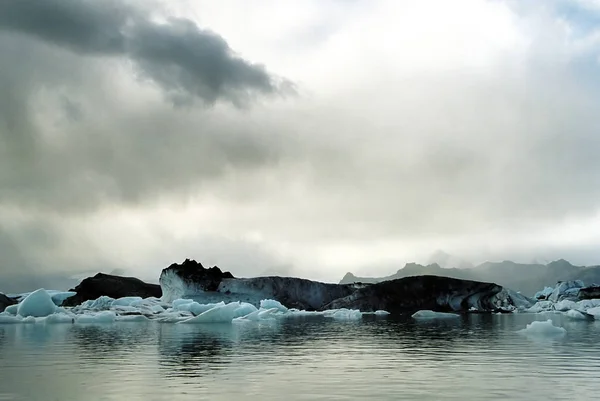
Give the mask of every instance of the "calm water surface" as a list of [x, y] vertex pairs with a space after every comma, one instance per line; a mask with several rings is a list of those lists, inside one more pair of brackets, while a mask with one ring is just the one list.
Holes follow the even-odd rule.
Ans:
[[[419, 323], [407, 318], [384, 318], [366, 317], [357, 322], [342, 322], [317, 317], [265, 323], [194, 325], [147, 323], [117, 323], [105, 325], [50, 325], [38, 324], [0, 325], [0, 400], [236, 400], [497, 400], [594, 400], [600, 391], [600, 322], [575, 322], [558, 315], [470, 315], [454, 321]], [[549, 316], [568, 331], [566, 337], [557, 340], [529, 338], [515, 332], [533, 320], [545, 320]]]

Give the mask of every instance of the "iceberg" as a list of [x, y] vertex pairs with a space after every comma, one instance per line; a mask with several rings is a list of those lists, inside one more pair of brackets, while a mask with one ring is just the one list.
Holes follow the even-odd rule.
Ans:
[[535, 296], [534, 294], [534, 299], [540, 300], [544, 300], [546, 299], [553, 293], [554, 289], [555, 288], [551, 287], [546, 286], [543, 290], [536, 292]]
[[594, 307], [586, 310], [586, 313], [589, 315], [594, 317], [594, 319], [600, 320], [600, 307]]
[[589, 315], [587, 315], [579, 311], [573, 309], [566, 311], [566, 315], [570, 318], [574, 320], [587, 320]]
[[48, 292], [44, 289], [38, 289], [25, 297], [18, 305], [17, 314], [23, 317], [44, 317], [53, 314], [56, 310], [56, 306]]
[[557, 302], [565, 298], [573, 297], [577, 297], [579, 290], [584, 287], [583, 281], [579, 280], [574, 280], [570, 281], [565, 281], [559, 282], [552, 292], [548, 297], [549, 301]]
[[43, 322], [49, 324], [59, 324], [74, 323], [75, 321], [75, 317], [71, 315], [64, 313], [55, 313], [44, 318], [39, 322]]
[[519, 333], [524, 334], [528, 336], [541, 337], [562, 337], [566, 335], [566, 331], [564, 328], [555, 326], [553, 325], [552, 320], [549, 319], [545, 321], [535, 321], [531, 323], [526, 325], [526, 328], [518, 331]]
[[271, 299], [265, 299], [260, 301], [260, 308], [265, 309], [270, 309], [275, 308], [283, 313], [288, 312], [288, 308], [284, 306], [279, 302]]
[[565, 312], [572, 309], [576, 307], [576, 302], [571, 300], [565, 299], [554, 304], [554, 310], [562, 312]]
[[438, 312], [433, 311], [429, 310], [421, 310], [414, 313], [411, 317], [418, 320], [443, 319], [451, 319], [460, 318], [460, 315], [452, 313]]
[[183, 324], [198, 323], [230, 323], [235, 318], [240, 316], [236, 316], [236, 310], [241, 307], [240, 302], [232, 302], [230, 303], [216, 306], [198, 315], [183, 321], [179, 322]]
[[353, 309], [339, 309], [334, 312], [331, 316], [333, 319], [342, 320], [358, 320], [362, 318], [362, 314], [359, 310]]
[[12, 315], [17, 315], [17, 313], [19, 305], [17, 304], [6, 307], [5, 312]]
[[114, 312], [110, 311], [104, 311], [93, 314], [88, 314], [78, 315], [75, 319], [75, 323], [87, 324], [92, 323], [111, 323], [115, 321], [117, 316]]

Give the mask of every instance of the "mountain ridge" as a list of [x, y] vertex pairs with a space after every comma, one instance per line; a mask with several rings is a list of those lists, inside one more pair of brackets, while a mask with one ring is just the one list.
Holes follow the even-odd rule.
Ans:
[[600, 283], [600, 266], [596, 265], [590, 266], [580, 266], [574, 265], [564, 259], [559, 259], [546, 264], [536, 263], [519, 263], [508, 260], [497, 262], [484, 262], [474, 267], [452, 268], [443, 268], [437, 263], [423, 265], [416, 263], [407, 263], [393, 274], [381, 277], [359, 277], [350, 272], [345, 275], [339, 283], [348, 284], [357, 282], [366, 283], [375, 283], [418, 275], [434, 275], [459, 279], [489, 282], [494, 282], [505, 287], [521, 292], [526, 295], [531, 296], [546, 286], [554, 286], [558, 281], [581, 280], [588, 285]]

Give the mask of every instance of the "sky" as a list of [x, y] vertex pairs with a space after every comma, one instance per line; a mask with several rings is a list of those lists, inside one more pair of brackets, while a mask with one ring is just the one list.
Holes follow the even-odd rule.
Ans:
[[116, 270], [154, 281], [162, 268], [189, 257], [239, 275], [284, 274], [336, 282], [348, 271], [372, 276], [389, 274], [409, 261], [425, 262], [437, 249], [475, 262], [510, 259], [524, 262], [565, 258], [577, 264], [600, 264], [600, 117], [600, 0], [455, 0], [333, 0], [179, 1], [3, 0], [0, 5], [0, 278], [85, 275]]

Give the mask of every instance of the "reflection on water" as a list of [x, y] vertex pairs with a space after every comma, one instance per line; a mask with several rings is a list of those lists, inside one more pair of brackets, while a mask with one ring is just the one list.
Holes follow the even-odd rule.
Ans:
[[[305, 318], [264, 323], [198, 325], [162, 324], [155, 322], [96, 325], [42, 325], [24, 324], [0, 326], [0, 399], [33, 400], [230, 400], [236, 398], [247, 400], [382, 399], [441, 400], [461, 399], [560, 400], [593, 399], [600, 388], [600, 321], [568, 321], [561, 315], [471, 315], [452, 320], [417, 322], [409, 318], [378, 318], [370, 315], [357, 322], [336, 321], [323, 318]], [[549, 319], [567, 330], [567, 336], [560, 339], [529, 338], [516, 333], [530, 321]]]

